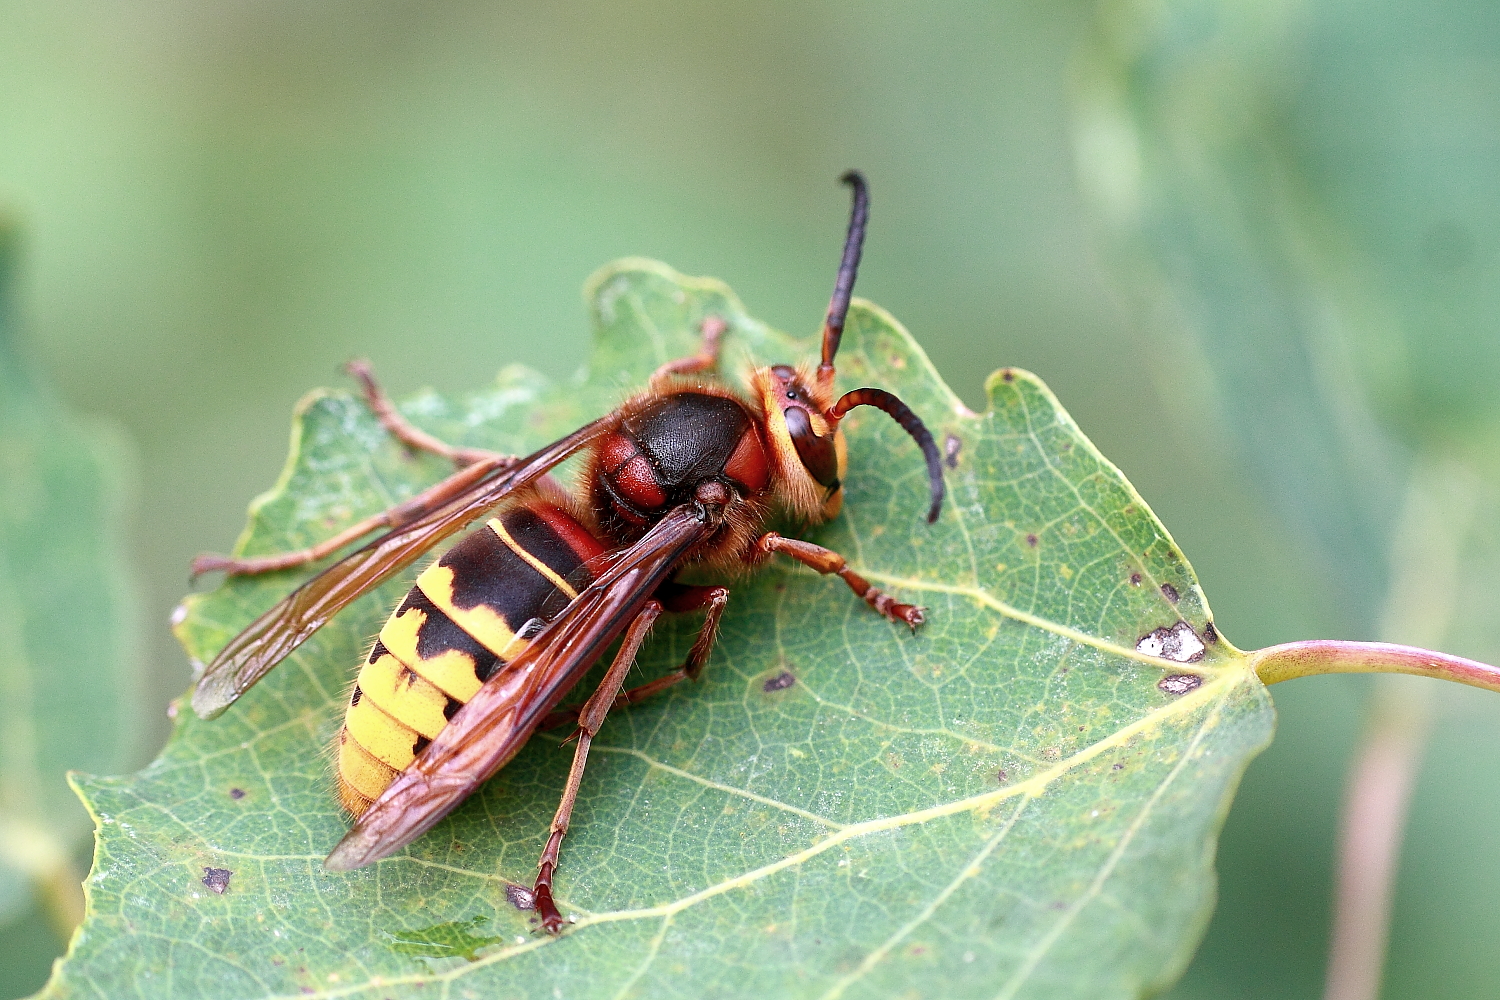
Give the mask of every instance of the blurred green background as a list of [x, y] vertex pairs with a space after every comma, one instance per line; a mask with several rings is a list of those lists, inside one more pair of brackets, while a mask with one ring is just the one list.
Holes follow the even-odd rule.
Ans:
[[[144, 616], [140, 734], [121, 766], [144, 764], [166, 734], [166, 702], [187, 685], [188, 667], [165, 627], [194, 553], [232, 545], [249, 499], [272, 482], [283, 458], [291, 404], [354, 355], [369, 356], [393, 393], [472, 388], [513, 360], [562, 377], [585, 359], [581, 281], [602, 262], [633, 253], [727, 280], [761, 318], [795, 332], [815, 330], [828, 296], [848, 205], [836, 174], [857, 165], [871, 178], [875, 206], [859, 290], [903, 319], [962, 398], [979, 408], [983, 378], [1002, 363], [1036, 370], [1153, 505], [1195, 564], [1223, 632], [1243, 649], [1306, 637], [1420, 639], [1477, 659], [1500, 660], [1500, 71], [1500, 8], [1485, 2], [1191, 2], [731, 5], [679, 2], [521, 5], [158, 1], [141, 5], [0, 3], [0, 206], [22, 225], [17, 297], [21, 353], [73, 411], [121, 426], [133, 444], [135, 495], [126, 542]], [[1329, 677], [1276, 688], [1280, 736], [1250, 770], [1221, 842], [1221, 901], [1202, 949], [1172, 998], [1314, 996], [1322, 992], [1336, 824], [1347, 761], [1363, 727], [1368, 681]], [[1402, 857], [1385, 996], [1495, 997], [1500, 982], [1500, 699], [1441, 691]], [[36, 904], [0, 927], [0, 997], [39, 987], [56, 950]], [[1431, 603], [1415, 616], [1397, 599], [1414, 588]]]

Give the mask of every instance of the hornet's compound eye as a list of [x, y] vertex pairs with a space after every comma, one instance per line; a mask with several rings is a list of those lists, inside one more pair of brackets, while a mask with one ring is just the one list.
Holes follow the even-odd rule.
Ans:
[[832, 434], [822, 437], [815, 435], [807, 409], [796, 406], [784, 408], [783, 414], [787, 428], [800, 459], [815, 481], [831, 490], [839, 485], [836, 453]]

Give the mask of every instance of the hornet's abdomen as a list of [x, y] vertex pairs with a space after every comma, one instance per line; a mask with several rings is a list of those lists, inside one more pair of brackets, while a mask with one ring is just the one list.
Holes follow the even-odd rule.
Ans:
[[360, 673], [336, 744], [338, 793], [347, 811], [359, 816], [489, 678], [528, 646], [534, 630], [561, 612], [591, 578], [585, 563], [605, 550], [568, 512], [541, 500], [507, 507], [482, 529], [472, 533], [423, 572], [383, 629]]

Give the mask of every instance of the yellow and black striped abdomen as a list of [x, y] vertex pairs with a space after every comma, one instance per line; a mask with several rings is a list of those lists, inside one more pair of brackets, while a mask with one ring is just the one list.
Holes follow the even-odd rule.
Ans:
[[563, 610], [589, 576], [583, 563], [605, 550], [569, 513], [549, 503], [534, 499], [507, 507], [483, 528], [472, 533], [423, 572], [384, 627], [359, 675], [336, 746], [339, 798], [346, 809], [356, 816], [362, 813], [488, 679], [529, 645], [527, 623], [548, 621]]

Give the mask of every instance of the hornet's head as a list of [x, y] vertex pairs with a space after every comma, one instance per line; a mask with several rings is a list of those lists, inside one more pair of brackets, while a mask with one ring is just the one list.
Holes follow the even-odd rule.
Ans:
[[930, 482], [931, 504], [927, 518], [930, 524], [938, 518], [944, 495], [940, 456], [931, 435], [919, 419], [899, 398], [883, 390], [868, 388], [854, 390], [834, 400], [834, 358], [838, 350], [858, 268], [869, 209], [868, 187], [862, 175], [852, 169], [840, 179], [853, 189], [853, 206], [842, 260], [825, 322], [821, 363], [812, 375], [783, 364], [755, 370], [751, 384], [766, 412], [771, 449], [785, 487], [785, 503], [795, 515], [812, 522], [823, 522], [837, 515], [842, 503], [842, 482], [846, 468], [846, 444], [838, 426], [844, 415], [855, 406], [870, 405], [885, 411], [912, 436], [924, 453]]

